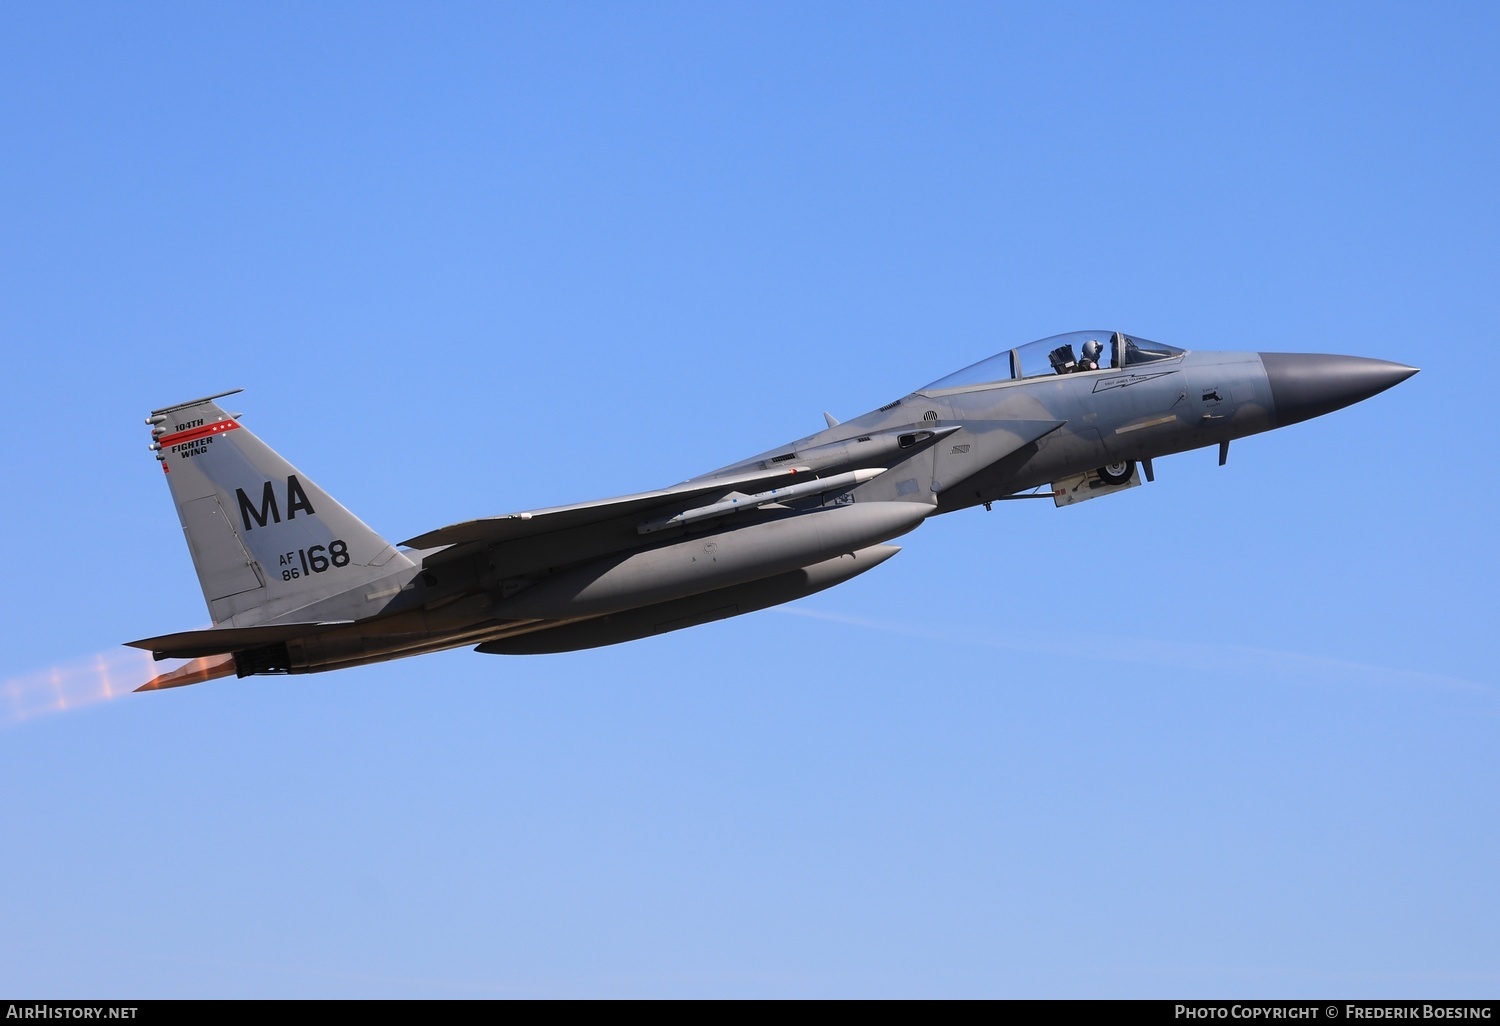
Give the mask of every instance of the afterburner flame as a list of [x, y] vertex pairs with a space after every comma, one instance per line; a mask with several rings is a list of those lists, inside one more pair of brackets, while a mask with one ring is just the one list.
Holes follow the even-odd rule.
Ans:
[[81, 708], [126, 695], [161, 672], [163, 665], [153, 661], [149, 653], [123, 648], [58, 664], [50, 668], [7, 679], [0, 688], [0, 726], [9, 726], [38, 716]]

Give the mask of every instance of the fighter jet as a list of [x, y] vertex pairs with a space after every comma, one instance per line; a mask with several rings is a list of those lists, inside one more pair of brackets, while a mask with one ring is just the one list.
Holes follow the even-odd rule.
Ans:
[[228, 676], [319, 672], [463, 646], [491, 655], [555, 653], [626, 642], [751, 612], [811, 595], [875, 568], [900, 551], [891, 542], [937, 515], [1004, 500], [1041, 497], [1063, 507], [1154, 481], [1153, 458], [1217, 445], [1222, 466], [1232, 440], [1317, 417], [1374, 396], [1418, 372], [1402, 364], [1352, 356], [1187, 350], [1114, 331], [1085, 331], [1056, 336], [1001, 352], [844, 423], [825, 413], [827, 429], [670, 487], [614, 498], [464, 521], [392, 545], [259, 439], [220, 403], [230, 392], [154, 410], [147, 420], [214, 626], [129, 642], [161, 659], [190, 659], [137, 690], [168, 688]]

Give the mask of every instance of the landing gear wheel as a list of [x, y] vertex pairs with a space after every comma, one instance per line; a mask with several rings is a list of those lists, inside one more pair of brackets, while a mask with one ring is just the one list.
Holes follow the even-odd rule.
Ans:
[[1124, 461], [1111, 464], [1097, 469], [1096, 473], [1103, 483], [1110, 486], [1122, 485], [1130, 481], [1135, 471], [1135, 461]]

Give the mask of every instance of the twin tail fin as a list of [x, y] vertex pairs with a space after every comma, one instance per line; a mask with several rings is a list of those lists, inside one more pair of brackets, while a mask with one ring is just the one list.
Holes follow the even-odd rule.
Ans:
[[216, 625], [244, 627], [267, 622], [320, 603], [324, 606], [375, 581], [412, 571], [415, 564], [239, 423], [239, 414], [229, 413], [217, 402], [238, 390], [152, 411], [148, 420], [153, 438], [152, 447], [164, 471], [211, 616]]

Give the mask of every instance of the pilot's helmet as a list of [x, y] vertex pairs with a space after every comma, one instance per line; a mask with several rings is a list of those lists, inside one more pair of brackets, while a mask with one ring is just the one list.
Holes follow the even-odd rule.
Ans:
[[1083, 354], [1085, 359], [1093, 362], [1097, 362], [1102, 351], [1102, 345], [1096, 340], [1090, 340], [1083, 345]]

